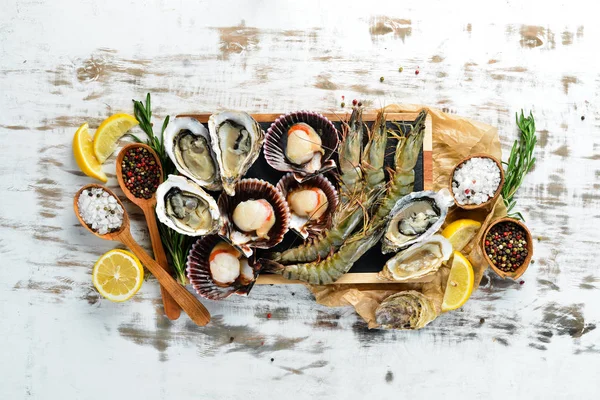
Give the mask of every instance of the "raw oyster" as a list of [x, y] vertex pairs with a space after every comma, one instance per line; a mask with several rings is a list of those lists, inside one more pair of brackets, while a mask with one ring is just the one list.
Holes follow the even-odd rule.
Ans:
[[423, 328], [437, 317], [434, 305], [431, 300], [421, 293], [413, 290], [394, 294], [386, 298], [377, 308], [375, 312], [376, 322], [382, 327], [388, 329], [410, 330]]
[[438, 192], [430, 191], [425, 191], [412, 193], [400, 199], [391, 210], [389, 219], [384, 236], [382, 240], [382, 251], [384, 254], [404, 249], [416, 243], [422, 242], [430, 237], [440, 229], [446, 217], [450, 205], [453, 204], [453, 200], [448, 189], [443, 189]]
[[223, 299], [233, 294], [247, 295], [253, 286], [259, 271], [258, 265], [251, 259], [246, 258], [240, 252], [217, 235], [208, 235], [196, 241], [190, 250], [187, 258], [186, 269], [188, 278], [191, 284], [200, 296], [210, 299], [217, 300]]
[[387, 280], [399, 281], [401, 282], [422, 279], [435, 274], [443, 263], [449, 259], [453, 252], [452, 244], [447, 239], [440, 235], [435, 235], [425, 241], [410, 247], [406, 250], [402, 251], [387, 261], [379, 276]]
[[210, 116], [208, 123], [211, 140], [211, 145], [215, 154], [223, 187], [226, 193], [232, 197], [235, 193], [235, 185], [245, 174], [258, 157], [264, 140], [264, 133], [258, 123], [248, 113], [235, 111], [225, 111]]
[[181, 176], [169, 175], [168, 179], [159, 186], [156, 193], [157, 202], [156, 211], [159, 220], [164, 224], [180, 233], [190, 236], [199, 236], [214, 233], [220, 228], [220, 216], [218, 207], [214, 199], [199, 186], [193, 182]]
[[221, 181], [215, 155], [210, 144], [210, 136], [208, 130], [197, 119], [186, 117], [179, 117], [171, 120], [165, 129], [164, 136], [165, 150], [179, 172], [191, 179], [199, 185], [209, 190], [217, 190], [221, 189]]
[[270, 248], [281, 242], [289, 227], [290, 211], [283, 195], [272, 185], [262, 180], [252, 178], [239, 181], [235, 186], [235, 196], [229, 196], [223, 192], [217, 201], [222, 216], [223, 224], [219, 234], [240, 250], [247, 257], [253, 254], [253, 248]]
[[280, 116], [277, 120], [272, 123], [266, 134], [264, 156], [270, 166], [277, 170], [285, 172], [292, 172], [298, 181], [302, 182], [313, 176], [323, 173], [336, 167], [335, 162], [330, 159], [337, 148], [339, 141], [338, 132], [332, 123], [321, 114], [305, 111], [300, 111]]
[[313, 237], [331, 227], [333, 211], [336, 209], [338, 202], [338, 195], [334, 187], [328, 179], [320, 175], [313, 177], [301, 184], [297, 181], [292, 173], [288, 173], [281, 178], [277, 185], [277, 189], [283, 194], [290, 209], [290, 228], [303, 238]]

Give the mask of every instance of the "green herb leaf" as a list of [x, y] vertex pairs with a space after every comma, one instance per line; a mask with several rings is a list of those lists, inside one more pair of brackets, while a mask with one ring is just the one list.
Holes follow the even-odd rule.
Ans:
[[[146, 142], [157, 154], [165, 177], [174, 172], [175, 168], [165, 151], [164, 132], [170, 120], [168, 115], [163, 123], [160, 136], [155, 135], [152, 126], [151, 96], [148, 92], [145, 102], [145, 105], [140, 101], [133, 100], [134, 106], [134, 114], [139, 123], [140, 128], [145, 132], [148, 138]], [[185, 285], [187, 281], [186, 270], [186, 259], [193, 240], [189, 237], [179, 233], [158, 222], [161, 240], [170, 258], [171, 264], [178, 280], [181, 284]], [[134, 136], [134, 139], [140, 142], [139, 138]]]
[[524, 116], [523, 109], [520, 115], [516, 113], [516, 122], [521, 132], [520, 140], [515, 140], [507, 163], [502, 163], [506, 165], [505, 178], [505, 183], [502, 192], [504, 202], [510, 216], [519, 219], [523, 219], [520, 212], [510, 214], [516, 203], [514, 196], [523, 181], [525, 176], [534, 166], [536, 159], [533, 154], [537, 139], [535, 131], [535, 121], [531, 111], [529, 117]]

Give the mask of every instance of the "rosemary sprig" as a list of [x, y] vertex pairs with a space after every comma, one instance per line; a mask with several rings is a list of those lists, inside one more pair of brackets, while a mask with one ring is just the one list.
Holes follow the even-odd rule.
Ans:
[[521, 185], [526, 174], [531, 170], [535, 163], [536, 159], [533, 155], [537, 139], [535, 131], [535, 121], [531, 111], [529, 117], [524, 116], [523, 110], [521, 110], [521, 115], [516, 114], [516, 122], [521, 132], [520, 140], [515, 140], [508, 161], [502, 163], [506, 165], [505, 178], [505, 183], [502, 192], [503, 199], [509, 216], [515, 218], [523, 220], [523, 217], [520, 212], [516, 212], [512, 213], [516, 203], [514, 196], [518, 189]]
[[[166, 153], [164, 139], [164, 132], [169, 122], [169, 116], [166, 117], [162, 126], [160, 137], [156, 136], [153, 130], [151, 104], [151, 97], [149, 92], [146, 97], [146, 103], [139, 101], [133, 100], [134, 106], [134, 114], [139, 123], [140, 128], [145, 132], [148, 138], [146, 144], [152, 148], [157, 154], [160, 160], [165, 177], [175, 172], [175, 167], [171, 160]], [[187, 254], [192, 243], [189, 237], [181, 234], [160, 223], [158, 223], [161, 240], [169, 255], [177, 277], [181, 284], [185, 285], [187, 281], [185, 266]], [[143, 142], [138, 137], [131, 135], [138, 142]]]

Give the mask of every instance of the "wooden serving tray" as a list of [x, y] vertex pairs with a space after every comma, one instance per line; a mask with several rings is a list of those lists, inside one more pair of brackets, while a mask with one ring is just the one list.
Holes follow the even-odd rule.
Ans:
[[[350, 271], [335, 282], [335, 284], [380, 284], [389, 285], [398, 283], [379, 280], [377, 276], [385, 263], [393, 254], [383, 255], [378, 244], [361, 258]], [[431, 117], [427, 116], [425, 124], [425, 133], [422, 152], [415, 168], [415, 191], [432, 189], [433, 180], [432, 157], [432, 122]], [[262, 153], [245, 177], [255, 177], [263, 179], [275, 185], [284, 174], [271, 168], [266, 162]], [[269, 274], [261, 274], [258, 278], [256, 284], [302, 284], [305, 282], [294, 280], [288, 280], [279, 275]], [[388, 127], [392, 127], [391, 121], [409, 123], [416, 121], [418, 113], [387, 113]], [[253, 118], [259, 122], [265, 133], [273, 121], [283, 114], [252, 114]], [[284, 241], [272, 250], [285, 249], [301, 243], [293, 233], [288, 233]], [[349, 113], [342, 114], [324, 113], [323, 115], [332, 121], [339, 131], [341, 126], [341, 121], [349, 118]], [[393, 157], [396, 141], [389, 138], [386, 160], [386, 165], [393, 166]], [[211, 114], [205, 113], [201, 114], [187, 114], [179, 116], [193, 117], [206, 125]], [[369, 125], [376, 119], [376, 112], [364, 112], [363, 121]], [[327, 173], [329, 179], [334, 183], [333, 177]]]

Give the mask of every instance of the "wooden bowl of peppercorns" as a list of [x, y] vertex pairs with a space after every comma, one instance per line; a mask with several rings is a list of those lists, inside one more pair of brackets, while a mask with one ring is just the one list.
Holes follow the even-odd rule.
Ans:
[[509, 278], [516, 280], [525, 272], [529, 265], [533, 254], [533, 243], [531, 234], [527, 227], [520, 221], [512, 218], [503, 218], [493, 222], [486, 230], [482, 240], [482, 246], [484, 257], [496, 274], [503, 278]]

